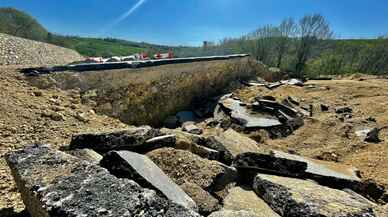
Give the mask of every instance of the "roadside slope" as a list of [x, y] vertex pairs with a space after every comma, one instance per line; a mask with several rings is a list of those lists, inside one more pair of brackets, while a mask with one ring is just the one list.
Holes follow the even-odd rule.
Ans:
[[1, 113], [0, 126], [0, 214], [5, 209], [14, 207], [17, 211], [21, 211], [24, 207], [16, 188], [8, 167], [3, 157], [6, 152], [23, 147], [26, 145], [36, 143], [47, 143], [59, 147], [60, 145], [69, 143], [72, 135], [76, 133], [88, 131], [102, 131], [128, 127], [117, 120], [104, 116], [97, 115], [88, 107], [80, 103], [80, 95], [77, 90], [67, 91], [68, 92], [55, 89], [50, 89], [40, 90], [37, 88], [29, 86], [20, 76], [15, 67], [5, 67], [0, 66], [0, 107]]

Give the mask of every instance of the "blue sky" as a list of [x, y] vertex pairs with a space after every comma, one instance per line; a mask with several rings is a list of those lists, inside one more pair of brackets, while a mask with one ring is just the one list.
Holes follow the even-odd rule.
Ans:
[[0, 7], [14, 7], [27, 12], [35, 17], [51, 32], [70, 35], [109, 37], [114, 37], [136, 41], [144, 41], [153, 43], [173, 45], [198, 45], [205, 40], [217, 41], [225, 37], [236, 37], [253, 30], [263, 24], [278, 24], [284, 17], [293, 17], [297, 19], [306, 14], [320, 13], [326, 17], [331, 25], [337, 37], [344, 38], [369, 38], [388, 33], [388, 0], [382, 0], [251, 0], [0, 0]]

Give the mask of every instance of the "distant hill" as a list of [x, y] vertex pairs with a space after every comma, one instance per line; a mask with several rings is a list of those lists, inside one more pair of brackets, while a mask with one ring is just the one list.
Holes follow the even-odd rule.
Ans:
[[0, 32], [15, 36], [26, 38], [38, 41], [46, 41], [49, 33], [36, 19], [24, 12], [11, 8], [0, 8]]

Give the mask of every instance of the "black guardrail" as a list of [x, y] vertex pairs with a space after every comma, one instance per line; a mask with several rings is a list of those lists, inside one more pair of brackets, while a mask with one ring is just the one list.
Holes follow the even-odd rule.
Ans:
[[98, 63], [89, 63], [69, 65], [62, 66], [44, 67], [27, 68], [21, 69], [21, 73], [25, 74], [27, 76], [37, 76], [56, 72], [73, 71], [80, 72], [89, 71], [108, 70], [130, 68], [140, 68], [156, 66], [171, 64], [186, 63], [198, 62], [205, 61], [224, 60], [236, 58], [240, 58], [250, 56], [247, 54], [234, 54], [236, 55], [214, 56], [198, 57], [182, 58], [166, 59], [154, 60], [136, 61], [120, 62]]

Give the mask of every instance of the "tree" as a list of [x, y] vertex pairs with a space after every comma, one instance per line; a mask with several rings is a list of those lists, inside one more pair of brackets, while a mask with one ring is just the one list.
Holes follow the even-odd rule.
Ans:
[[299, 42], [297, 48], [296, 54], [296, 58], [295, 71], [297, 76], [302, 79], [303, 77], [303, 71], [306, 65], [306, 63], [311, 56], [313, 46], [317, 45], [320, 41], [325, 40], [331, 38], [333, 34], [331, 30], [330, 26], [326, 20], [322, 15], [318, 14], [312, 15], [307, 15], [302, 18], [299, 22], [298, 31], [298, 40]]
[[275, 43], [274, 45], [276, 53], [277, 53], [276, 64], [277, 67], [280, 68], [283, 58], [286, 54], [289, 49], [289, 48], [292, 43], [292, 39], [296, 34], [297, 27], [295, 22], [294, 19], [290, 18], [285, 18], [282, 22], [275, 30]]

